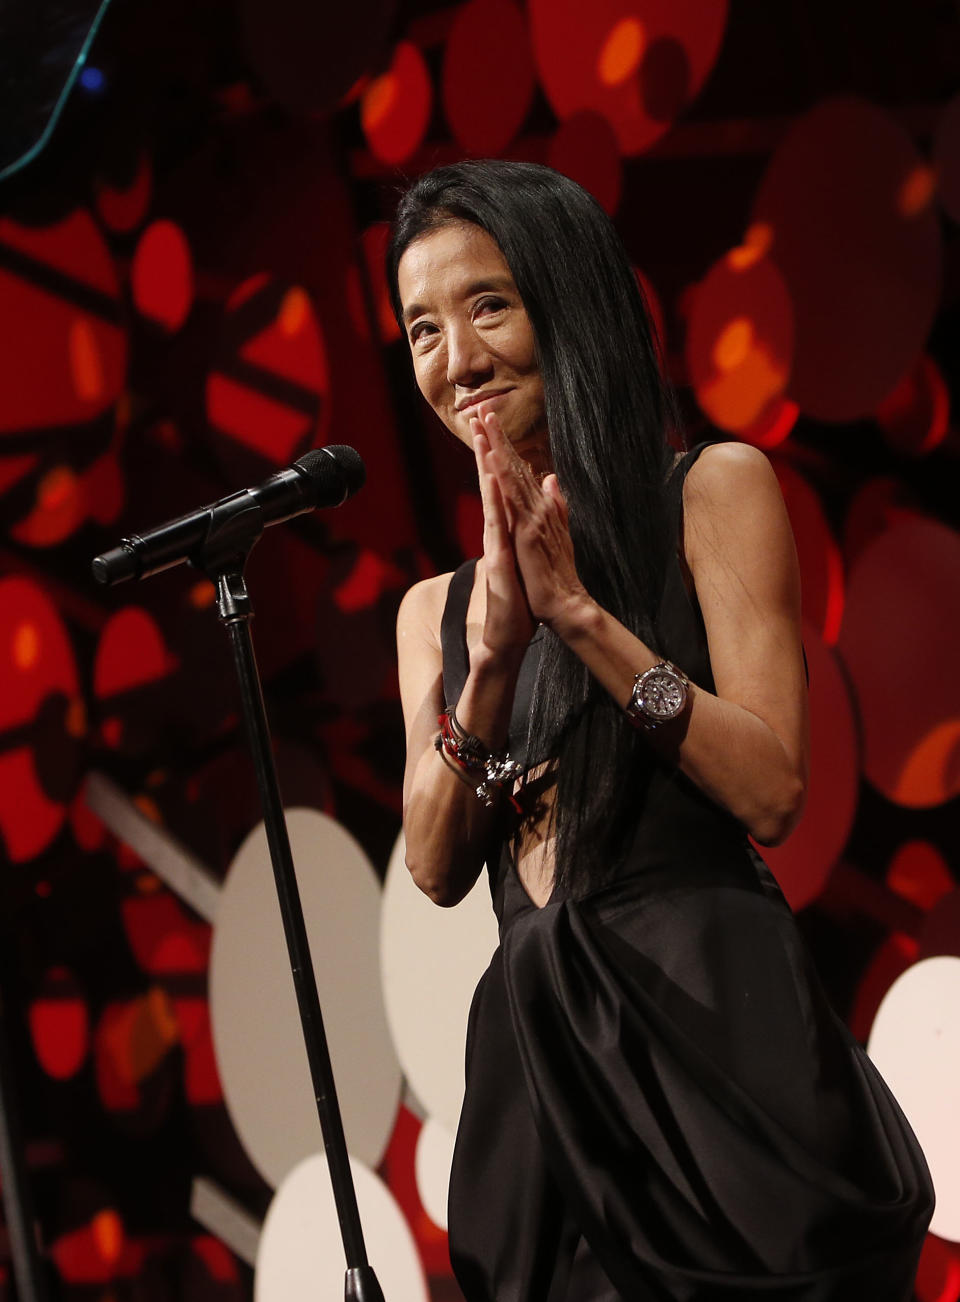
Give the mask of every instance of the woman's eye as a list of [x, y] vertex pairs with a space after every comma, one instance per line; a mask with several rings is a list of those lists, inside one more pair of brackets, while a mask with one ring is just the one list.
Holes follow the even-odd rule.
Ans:
[[411, 343], [415, 343], [422, 338], [435, 331], [435, 327], [429, 322], [418, 322], [410, 329], [410, 339]]
[[486, 298], [478, 301], [475, 308], [475, 314], [487, 314], [501, 310], [506, 306], [503, 300], [494, 298]]

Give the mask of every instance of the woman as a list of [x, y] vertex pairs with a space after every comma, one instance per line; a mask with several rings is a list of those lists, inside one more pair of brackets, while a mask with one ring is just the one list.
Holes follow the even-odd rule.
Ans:
[[418, 885], [439, 905], [457, 904], [487, 863], [502, 942], [475, 995], [468, 1034], [466, 1088], [450, 1191], [451, 1258], [468, 1302], [597, 1302], [775, 1297], [793, 1302], [904, 1302], [933, 1202], [926, 1167], [911, 1130], [871, 1064], [827, 1006], [778, 888], [748, 841], [781, 842], [801, 815], [808, 749], [797, 561], [783, 503], [767, 459], [746, 445], [718, 444], [675, 456], [666, 438], [671, 416], [636, 279], [607, 217], [583, 190], [545, 167], [502, 162], [474, 162], [439, 169], [416, 183], [401, 202], [388, 259], [394, 302], [422, 394], [444, 424], [475, 453], [485, 518], [481, 560], [412, 588], [398, 618], [400, 677], [408, 745], [404, 792], [407, 863]]

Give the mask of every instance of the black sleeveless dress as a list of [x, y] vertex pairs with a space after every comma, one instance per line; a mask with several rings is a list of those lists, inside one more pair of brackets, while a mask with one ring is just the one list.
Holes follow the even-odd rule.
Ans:
[[[579, 901], [553, 894], [544, 908], [535, 907], [515, 872], [508, 835], [487, 857], [501, 943], [475, 993], [468, 1027], [465, 1095], [449, 1187], [450, 1250], [455, 1273], [468, 1302], [727, 1302], [758, 1298], [797, 1302], [906, 1302], [934, 1202], [929, 1174], [915, 1137], [880, 1075], [828, 1005], [783, 896], [740, 825], [677, 771], [658, 763], [645, 792], [627, 865], [612, 883]], [[668, 569], [658, 622], [666, 654], [705, 690], [714, 690], [703, 623], [676, 561]], [[476, 562], [469, 562], [452, 578], [441, 630], [446, 702], [457, 702], [468, 672], [465, 622]], [[520, 672], [511, 725], [511, 754], [521, 747], [539, 651], [536, 635]], [[683, 477], [701, 448], [686, 454], [670, 481], [678, 523]]]

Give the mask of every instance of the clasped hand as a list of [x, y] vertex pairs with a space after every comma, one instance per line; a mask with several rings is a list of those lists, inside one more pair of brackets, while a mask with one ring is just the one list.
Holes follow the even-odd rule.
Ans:
[[549, 474], [539, 483], [528, 463], [521, 458], [505, 436], [495, 413], [481, 406], [471, 424], [484, 516], [483, 548], [487, 603], [483, 642], [494, 652], [525, 648], [537, 621], [551, 625], [585, 594], [576, 570], [566, 504], [555, 474]]

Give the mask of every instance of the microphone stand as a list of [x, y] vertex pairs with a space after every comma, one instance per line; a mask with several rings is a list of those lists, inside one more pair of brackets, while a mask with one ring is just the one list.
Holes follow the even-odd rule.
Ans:
[[367, 1257], [299, 893], [273, 755], [268, 724], [250, 628], [253, 610], [243, 571], [248, 555], [263, 530], [263, 514], [253, 501], [227, 499], [212, 509], [210, 526], [191, 563], [205, 573], [215, 585], [218, 617], [228, 633], [240, 690], [243, 715], [260, 794], [267, 837], [306, 1049], [346, 1260], [345, 1302], [383, 1302], [383, 1293]]
[[4, 1025], [5, 1017], [3, 994], [0, 990], [0, 1185], [17, 1296], [23, 1302], [48, 1302], [47, 1277], [36, 1232], [34, 1205], [28, 1178], [24, 1139]]

